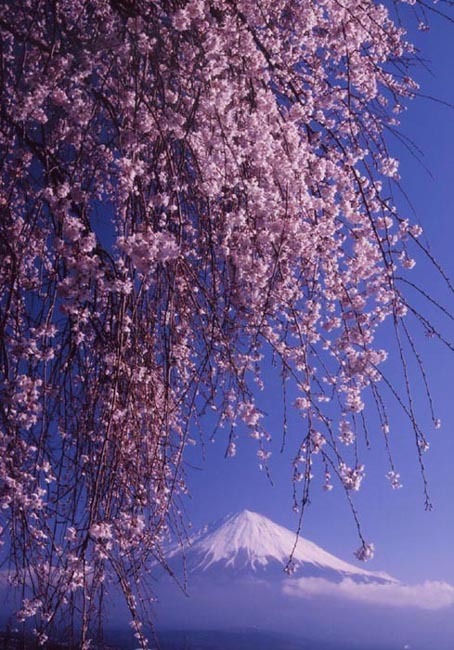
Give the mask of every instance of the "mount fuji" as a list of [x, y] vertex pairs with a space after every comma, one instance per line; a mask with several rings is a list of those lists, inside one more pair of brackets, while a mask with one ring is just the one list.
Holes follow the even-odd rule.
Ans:
[[[226, 634], [234, 630], [252, 630], [270, 633], [295, 635], [307, 645], [293, 645], [275, 641], [269, 646], [276, 650], [291, 648], [336, 649], [380, 650], [401, 648], [411, 644], [412, 650], [425, 650], [435, 647], [445, 650], [453, 646], [444, 642], [451, 632], [439, 631], [453, 629], [449, 607], [438, 612], [433, 605], [436, 599], [442, 606], [454, 604], [454, 587], [436, 582], [428, 582], [414, 586], [407, 585], [383, 572], [367, 570], [337, 557], [319, 546], [261, 515], [246, 509], [205, 527], [189, 536], [185, 543], [169, 544], [163, 553], [169, 572], [156, 565], [153, 570], [154, 580], [151, 586], [156, 600], [154, 623], [161, 632], [172, 630], [197, 635], [193, 645], [179, 644], [174, 647], [203, 648], [197, 631], [216, 631], [216, 643], [210, 635], [210, 648], [230, 648], [225, 639], [219, 644], [219, 631]], [[246, 647], [240, 644], [234, 647], [265, 648], [263, 639], [256, 642], [251, 636]], [[290, 559], [292, 571], [285, 572]], [[419, 609], [420, 615], [415, 617], [415, 607]]]
[[225, 577], [235, 578], [249, 576], [264, 579], [283, 579], [287, 576], [325, 578], [337, 582], [346, 578], [359, 582], [389, 583], [397, 581], [386, 573], [369, 571], [355, 566], [340, 559], [308, 540], [298, 536], [293, 532], [275, 523], [267, 517], [248, 510], [244, 510], [238, 513], [229, 515], [219, 522], [205, 527], [190, 537], [184, 549], [179, 545], [169, 547], [166, 554], [166, 560], [173, 569], [183, 562], [188, 576]]

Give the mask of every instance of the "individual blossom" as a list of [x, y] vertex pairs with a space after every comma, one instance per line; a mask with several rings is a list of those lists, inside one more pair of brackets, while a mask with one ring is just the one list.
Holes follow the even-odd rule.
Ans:
[[375, 553], [375, 547], [373, 543], [366, 543], [364, 541], [360, 548], [354, 554], [357, 559], [361, 561], [367, 561], [373, 558]]
[[325, 437], [319, 431], [313, 430], [310, 433], [311, 449], [313, 453], [319, 453], [322, 448], [326, 443]]
[[399, 489], [403, 487], [401, 482], [400, 481], [400, 474], [396, 472], [393, 469], [386, 474], [386, 478], [390, 481], [391, 487], [394, 489]]
[[344, 445], [348, 446], [354, 443], [355, 439], [355, 435], [353, 431], [350, 423], [346, 420], [341, 420], [339, 424], [340, 434], [339, 439]]
[[347, 490], [355, 491], [359, 490], [363, 479], [365, 475], [365, 465], [360, 465], [354, 468], [349, 467], [342, 461], [339, 465], [339, 475], [342, 482], [344, 486]]

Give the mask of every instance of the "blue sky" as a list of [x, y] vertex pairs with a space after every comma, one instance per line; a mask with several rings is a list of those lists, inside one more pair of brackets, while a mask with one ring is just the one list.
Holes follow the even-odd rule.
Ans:
[[[417, 340], [424, 358], [435, 400], [437, 417], [442, 420], [442, 428], [436, 431], [429, 427], [428, 432], [431, 448], [425, 459], [433, 510], [426, 512], [412, 433], [408, 423], [395, 407], [391, 407], [393, 426], [391, 432], [396, 464], [404, 485], [401, 490], [392, 490], [385, 476], [388, 469], [381, 435], [372, 435], [372, 449], [365, 454], [367, 476], [355, 501], [358, 508], [365, 536], [376, 544], [376, 555], [367, 568], [385, 570], [404, 581], [441, 580], [454, 584], [454, 559], [452, 553], [454, 538], [454, 356], [434, 340], [427, 340], [419, 329]], [[239, 440], [237, 457], [224, 460], [226, 441], [221, 434], [214, 443], [206, 442], [206, 459], [202, 460], [198, 451], [191, 454], [192, 469], [188, 467], [189, 484], [192, 498], [186, 502], [188, 515], [195, 526], [246, 507], [264, 514], [290, 528], [296, 529], [297, 517], [292, 511], [291, 460], [297, 444], [298, 420], [292, 420], [287, 452], [279, 453], [282, 425], [281, 391], [279, 377], [269, 373], [269, 384], [262, 397], [261, 405], [269, 414], [266, 423], [275, 440], [271, 469], [274, 487], [258, 468], [255, 443], [246, 434]], [[412, 209], [402, 195], [395, 194], [400, 211], [422, 225], [430, 249], [453, 279], [454, 273], [452, 206], [452, 188], [454, 184], [454, 110], [440, 103], [420, 97], [411, 103], [401, 119], [401, 131], [415, 143], [423, 153], [423, 164], [414, 159], [396, 140], [389, 139], [391, 152], [401, 160], [400, 170], [403, 188], [411, 201]], [[306, 514], [302, 534], [347, 560], [352, 560], [352, 552], [359, 546], [355, 526], [339, 487], [327, 494], [322, 491], [320, 479], [313, 484], [312, 503]], [[421, 84], [421, 92], [454, 104], [454, 80], [450, 62], [454, 61], [454, 42], [451, 23], [432, 17], [430, 33], [412, 31], [410, 37], [418, 46], [429, 70], [422, 66], [413, 75]], [[440, 280], [427, 264], [420, 262], [411, 274], [414, 281], [425, 286], [431, 296], [453, 302]], [[430, 423], [421, 388], [417, 383], [414, 400], [424, 425]], [[391, 375], [395, 373], [396, 361], [390, 358], [384, 368]], [[384, 330], [382, 342], [386, 344], [388, 333]]]

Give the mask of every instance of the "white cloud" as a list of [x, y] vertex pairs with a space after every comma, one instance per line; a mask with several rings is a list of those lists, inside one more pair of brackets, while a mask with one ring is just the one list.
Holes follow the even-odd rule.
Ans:
[[283, 592], [288, 595], [303, 598], [310, 598], [316, 596], [331, 596], [366, 603], [398, 607], [413, 607], [428, 610], [434, 610], [454, 606], [454, 586], [444, 582], [436, 581], [427, 581], [421, 584], [413, 585], [407, 585], [397, 582], [383, 584], [375, 583], [357, 583], [347, 577], [338, 583], [321, 578], [301, 578], [285, 580], [283, 584]]

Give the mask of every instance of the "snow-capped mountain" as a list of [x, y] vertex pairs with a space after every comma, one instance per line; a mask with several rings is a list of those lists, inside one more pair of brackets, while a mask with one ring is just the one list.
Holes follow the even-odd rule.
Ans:
[[395, 582], [393, 578], [385, 573], [368, 571], [341, 560], [310, 541], [301, 537], [297, 538], [294, 532], [275, 523], [266, 517], [247, 510], [228, 516], [218, 524], [208, 526], [189, 538], [187, 546], [183, 549], [178, 545], [169, 548], [165, 556], [170, 565], [174, 566], [184, 558], [185, 568], [189, 574], [206, 574], [243, 575], [248, 574], [284, 577], [284, 570], [292, 557], [291, 570], [293, 576], [309, 576], [324, 577], [337, 581], [347, 577], [358, 582]]
[[[155, 607], [156, 627], [168, 630], [228, 630], [244, 628], [295, 635], [308, 640], [308, 648], [320, 650], [325, 647], [367, 650], [410, 646], [416, 650], [426, 650], [433, 647], [448, 650], [447, 642], [433, 643], [432, 637], [438, 629], [438, 621], [442, 622], [445, 629], [453, 630], [451, 599], [452, 587], [443, 583], [429, 582], [413, 586], [405, 584], [384, 573], [373, 571], [343, 560], [304, 538], [297, 538], [295, 533], [256, 513], [246, 510], [230, 516], [193, 534], [185, 545], [169, 546], [165, 555], [171, 576], [156, 565], [153, 574], [153, 592], [156, 599]], [[434, 611], [429, 635], [423, 631], [435, 599], [442, 600], [446, 613]], [[283, 571], [292, 555], [294, 571], [290, 576]], [[224, 637], [222, 645], [217, 638], [207, 647], [226, 648]], [[266, 647], [261, 645], [254, 646], [252, 641], [237, 648]], [[284, 647], [277, 641], [269, 647], [278, 648]], [[423, 612], [423, 616], [415, 616], [415, 608]], [[197, 642], [193, 647], [203, 647]]]

